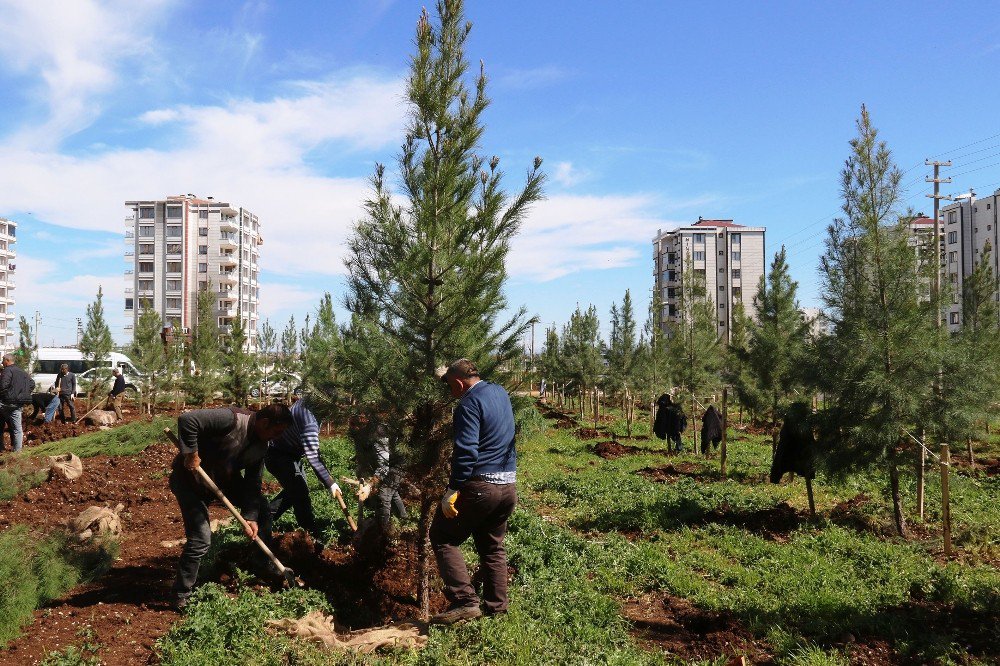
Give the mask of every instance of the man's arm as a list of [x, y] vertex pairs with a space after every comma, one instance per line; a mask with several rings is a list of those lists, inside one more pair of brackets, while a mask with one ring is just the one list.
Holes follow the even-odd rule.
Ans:
[[245, 469], [243, 477], [242, 491], [241, 514], [246, 521], [257, 521], [259, 517], [260, 502], [262, 495], [262, 482], [264, 466], [264, 458]]
[[320, 424], [311, 413], [307, 412], [303, 423], [299, 424], [300, 434], [300, 443], [303, 449], [304, 455], [322, 484], [328, 489], [332, 488], [335, 484], [334, 480], [321, 459], [319, 451], [319, 438]]
[[471, 476], [479, 456], [479, 440], [481, 420], [481, 410], [479, 404], [471, 402], [462, 401], [456, 409], [453, 422], [455, 439], [449, 488], [459, 490]]
[[0, 370], [0, 400], [7, 402], [10, 397], [10, 391], [12, 387], [13, 379], [13, 372], [8, 369], [5, 366], [1, 372]]

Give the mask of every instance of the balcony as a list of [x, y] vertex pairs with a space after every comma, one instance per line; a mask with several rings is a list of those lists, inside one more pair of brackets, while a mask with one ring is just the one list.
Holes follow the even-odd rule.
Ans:
[[124, 271], [124, 275], [126, 279], [130, 279], [134, 274], [134, 269], [128, 269]]
[[134, 239], [135, 235], [133, 231], [125, 231], [124, 238], [127, 240]]
[[130, 287], [126, 287], [123, 292], [127, 295], [132, 295], [134, 292], [134, 288]]
[[228, 306], [224, 307], [217, 308], [217, 315], [225, 317], [235, 317], [237, 313], [237, 309], [234, 303]]
[[220, 246], [224, 248], [238, 248], [238, 238], [234, 235], [226, 234], [222, 234], [219, 240]]
[[124, 254], [124, 258], [128, 261], [132, 261], [135, 255], [135, 254], [134, 250], [126, 250]]
[[227, 266], [233, 266], [237, 265], [237, 258], [235, 254], [221, 254], [219, 261], [220, 265]]
[[239, 221], [235, 217], [231, 217], [223, 216], [220, 222], [220, 228], [223, 230], [237, 232], [235, 231], [239, 231]]
[[235, 271], [229, 271], [225, 272], [221, 272], [218, 277], [219, 283], [234, 284], [237, 282], [237, 276]]

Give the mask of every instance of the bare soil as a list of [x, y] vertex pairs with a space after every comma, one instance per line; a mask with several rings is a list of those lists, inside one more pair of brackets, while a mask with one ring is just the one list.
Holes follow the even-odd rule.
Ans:
[[592, 447], [593, 453], [605, 459], [614, 459], [633, 454], [641, 453], [642, 449], [634, 446], [622, 444], [616, 441], [603, 441], [596, 444]]
[[677, 463], [655, 468], [649, 467], [638, 470], [636, 473], [654, 482], [661, 483], [672, 483], [683, 477], [701, 480], [706, 479], [715, 480], [710, 474], [706, 474], [702, 466], [694, 463], [678, 461]]
[[765, 642], [757, 638], [734, 617], [730, 614], [699, 609], [688, 601], [668, 594], [656, 593], [630, 600], [623, 604], [623, 616], [633, 624], [633, 635], [640, 644], [647, 649], [662, 652], [685, 661], [716, 660], [720, 658], [736, 658], [746, 656], [749, 662], [755, 664], [770, 664], [775, 662], [770, 648]]
[[606, 435], [599, 430], [591, 428], [579, 428], [575, 434], [578, 439], [583, 440], [592, 440]]
[[806, 513], [798, 511], [785, 501], [773, 507], [754, 511], [734, 510], [726, 504], [721, 505], [705, 516], [705, 522], [722, 524], [740, 527], [769, 539], [777, 540], [785, 537], [807, 519]]

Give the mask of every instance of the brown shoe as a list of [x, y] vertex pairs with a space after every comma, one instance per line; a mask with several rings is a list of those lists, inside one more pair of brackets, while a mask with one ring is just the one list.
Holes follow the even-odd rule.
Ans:
[[430, 618], [430, 624], [443, 625], [451, 625], [462, 621], [479, 618], [483, 615], [478, 605], [469, 605], [467, 606], [456, 607], [435, 615]]

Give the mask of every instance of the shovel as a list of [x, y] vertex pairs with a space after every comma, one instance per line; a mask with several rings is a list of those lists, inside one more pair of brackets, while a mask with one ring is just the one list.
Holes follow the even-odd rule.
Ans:
[[[234, 505], [229, 501], [211, 478], [199, 465], [193, 471], [225, 506], [245, 530], [249, 530], [248, 524]], [[282, 575], [288, 587], [304, 587], [304, 583], [296, 577], [292, 569], [283, 565], [258, 535], [254, 541]], [[164, 434], [179, 448], [179, 442], [176, 436], [169, 428], [164, 428]]]

